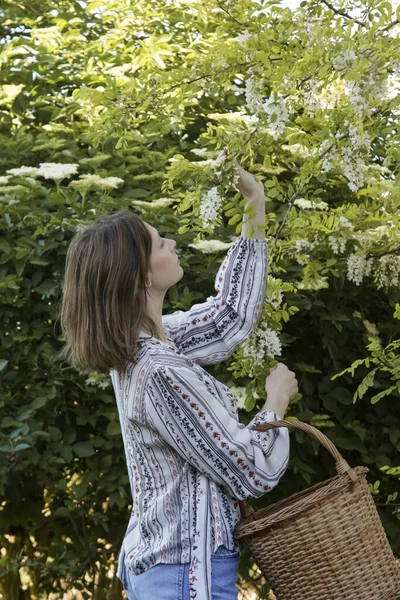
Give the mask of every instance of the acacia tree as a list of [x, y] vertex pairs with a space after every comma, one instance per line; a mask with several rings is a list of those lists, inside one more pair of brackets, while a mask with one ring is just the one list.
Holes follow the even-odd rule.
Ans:
[[[298, 374], [301, 393], [289, 409], [289, 418], [303, 420], [323, 429], [351, 464], [369, 465], [369, 481], [394, 551], [400, 555], [400, 529], [398, 508], [400, 435], [398, 327], [400, 250], [399, 245], [399, 9], [388, 1], [304, 2], [294, 12], [273, 2], [206, 0], [189, 2], [150, 1], [40, 2], [33, 0], [23, 6], [11, 0], [2, 7], [0, 111], [1, 292], [0, 351], [2, 421], [0, 427], [1, 508], [0, 533], [2, 544], [0, 587], [6, 600], [60, 597], [61, 591], [74, 586], [87, 598], [121, 598], [121, 587], [115, 577], [115, 560], [128, 518], [130, 494], [116, 409], [108, 375], [82, 373], [56, 359], [63, 340], [57, 325], [66, 248], [75, 230], [102, 213], [131, 206], [165, 235], [176, 235], [186, 277], [168, 292], [164, 311], [184, 310], [213, 293], [213, 277], [225, 252], [240, 230], [245, 202], [235, 188], [233, 162], [214, 162], [221, 147], [265, 183], [269, 272], [267, 295], [258, 328], [228, 361], [206, 368], [236, 392], [242, 422], [248, 422], [263, 402], [265, 377], [276, 360], [283, 361]], [[294, 432], [290, 466], [278, 489], [252, 505], [263, 506], [334, 474], [333, 460], [302, 432]], [[266, 598], [267, 588], [252, 567], [251, 557], [244, 551], [239, 572], [243, 584], [252, 582]]]

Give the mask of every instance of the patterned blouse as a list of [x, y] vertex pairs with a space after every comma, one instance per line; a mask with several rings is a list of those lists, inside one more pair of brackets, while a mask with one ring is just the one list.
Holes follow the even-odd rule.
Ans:
[[190, 563], [190, 600], [211, 600], [211, 557], [222, 544], [233, 552], [240, 549], [233, 529], [241, 518], [238, 500], [261, 496], [276, 486], [287, 467], [289, 455], [289, 436], [286, 427], [261, 433], [251, 430], [255, 425], [280, 419], [275, 412], [262, 411], [246, 426], [238, 422], [237, 401], [228, 387], [209, 374], [201, 365], [215, 364], [228, 358], [257, 326], [265, 299], [267, 282], [267, 241], [239, 237], [230, 248], [217, 273], [215, 281], [216, 295], [184, 312], [180, 310], [162, 317], [162, 322], [169, 344], [139, 331], [137, 362], [128, 364], [121, 378], [113, 368], [110, 372], [118, 408], [132, 493], [132, 512], [120, 553], [117, 575], [124, 583], [125, 568], [137, 575], [160, 563]]

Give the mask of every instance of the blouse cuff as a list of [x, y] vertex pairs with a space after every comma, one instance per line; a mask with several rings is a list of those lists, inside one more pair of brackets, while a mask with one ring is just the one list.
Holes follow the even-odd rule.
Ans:
[[[281, 434], [285, 440], [289, 437], [289, 432], [287, 427], [269, 429], [268, 431], [254, 431], [253, 438], [258, 442], [265, 452], [271, 452], [271, 447]], [[247, 427], [254, 430], [256, 426], [271, 422], [282, 420], [278, 414], [272, 411], [266, 410], [262, 410], [250, 421]], [[273, 443], [271, 445], [271, 435], [273, 439]]]

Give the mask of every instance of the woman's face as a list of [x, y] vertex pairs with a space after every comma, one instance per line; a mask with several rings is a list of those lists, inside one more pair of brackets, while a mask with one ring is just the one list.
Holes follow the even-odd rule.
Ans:
[[147, 275], [152, 283], [152, 287], [159, 291], [163, 292], [180, 280], [183, 274], [183, 270], [179, 263], [179, 259], [175, 252], [176, 242], [169, 238], [161, 238], [157, 230], [146, 222], [145, 224], [152, 237], [152, 249], [150, 259], [150, 270]]

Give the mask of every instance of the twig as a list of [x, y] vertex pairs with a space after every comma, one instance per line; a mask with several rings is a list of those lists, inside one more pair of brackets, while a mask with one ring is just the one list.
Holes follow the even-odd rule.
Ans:
[[343, 11], [337, 9], [330, 3], [326, 0], [321, 0], [321, 2], [327, 6], [329, 8], [336, 14], [344, 17], [365, 28], [367, 28], [366, 24], [353, 17], [349, 14]]
[[286, 212], [282, 222], [275, 237], [274, 241], [275, 245], [285, 224], [288, 216], [293, 205], [295, 201], [300, 194], [305, 184], [301, 184], [298, 189], [292, 197], [289, 202], [288, 208]]
[[27, 8], [32, 11], [35, 15], [39, 16], [41, 13], [38, 11], [27, 2], [26, 2], [23, 4], [21, 4], [17, 2], [13, 2], [9, 0], [7, 0], [8, 4], [15, 6], [16, 6], [22, 10], [25, 14]]
[[400, 22], [397, 18], [396, 20], [390, 23], [386, 26], [381, 29], [378, 29], [379, 32], [383, 32], [387, 31], [396, 25], [400, 23]]
[[221, 3], [218, 1], [220, 0], [216, 0], [218, 5], [220, 9], [226, 13], [231, 19], [242, 27], [246, 27], [243, 24], [234, 17], [231, 14], [225, 7], [221, 6]]
[[393, 254], [397, 255], [400, 254], [400, 246], [396, 248], [395, 248], [392, 250], [386, 252], [378, 253], [370, 254], [372, 253], [367, 253], [366, 256], [368, 256], [372, 258], [379, 257], [380, 257]]

